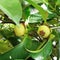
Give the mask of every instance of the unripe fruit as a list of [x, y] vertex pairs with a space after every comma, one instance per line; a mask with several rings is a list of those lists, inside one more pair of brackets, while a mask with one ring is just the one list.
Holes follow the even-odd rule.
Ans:
[[19, 37], [24, 35], [25, 33], [25, 28], [23, 24], [22, 23], [18, 26], [15, 26], [14, 31], [17, 37], [18, 36]]
[[41, 25], [38, 29], [37, 33], [38, 33], [41, 37], [46, 38], [50, 35], [51, 31], [50, 33], [50, 28], [49, 27], [45, 25]]

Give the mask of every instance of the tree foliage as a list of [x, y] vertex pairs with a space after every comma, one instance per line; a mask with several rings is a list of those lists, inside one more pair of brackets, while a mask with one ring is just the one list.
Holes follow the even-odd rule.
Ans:
[[[60, 36], [60, 30], [59, 32], [60, 28], [60, 2], [59, 4], [60, 0], [11, 0], [13, 1], [7, 0], [2, 0], [2, 1], [0, 0], [0, 60], [30, 60], [28, 59], [33, 60], [49, 60], [53, 59], [53, 55], [54, 56], [58, 57], [56, 58], [59, 59], [58, 56], [59, 46], [60, 48], [59, 44]], [[45, 25], [48, 26], [48, 27], [50, 30], [49, 36], [47, 38], [43, 38], [42, 36], [37, 33], [38, 30], [41, 25]], [[24, 25], [22, 27], [24, 28], [21, 28], [20, 24]], [[19, 34], [20, 31], [20, 33], [24, 32], [23, 35]], [[15, 27], [19, 27], [18, 28], [16, 31]], [[14, 33], [17, 31], [18, 32], [18, 35], [16, 35], [17, 33]], [[45, 32], [41, 32], [43, 36], [44, 33]], [[42, 29], [44, 29], [43, 27]], [[15, 28], [15, 32], [14, 30]]]

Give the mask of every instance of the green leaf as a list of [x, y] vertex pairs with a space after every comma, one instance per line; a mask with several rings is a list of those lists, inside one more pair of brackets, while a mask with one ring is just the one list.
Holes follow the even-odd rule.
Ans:
[[60, 0], [57, 0], [56, 5], [59, 5], [60, 7]]
[[43, 21], [40, 14], [36, 13], [35, 14], [31, 14], [29, 18], [29, 23], [35, 23], [42, 22]]
[[16, 60], [25, 60], [23, 59], [13, 59]]
[[46, 21], [46, 20], [48, 16], [48, 12], [46, 11], [40, 6], [36, 3], [30, 0], [26, 0], [39, 11], [45, 23]]
[[[47, 42], [47, 43], [42, 50], [39, 50], [41, 51], [33, 54], [31, 54], [32, 58], [34, 58], [36, 60], [43, 60], [48, 56], [50, 55], [52, 47], [52, 42], [51, 41]], [[47, 48], [48, 48], [48, 49], [47, 50]]]
[[37, 3], [43, 3], [43, 1], [41, 0], [31, 0]]
[[30, 38], [31, 37], [25, 36], [24, 40], [18, 45], [16, 47], [4, 54], [1, 54], [0, 56], [0, 60], [10, 60], [11, 57], [12, 60], [15, 59], [24, 59], [30, 54], [26, 51], [25, 47], [27, 43], [29, 46], [28, 40], [30, 42], [31, 41]]
[[7, 40], [2, 40], [1, 38], [0, 43], [0, 54], [2, 54], [12, 49], [13, 47], [9, 41]]
[[30, 8], [28, 7], [23, 10], [23, 15], [22, 13], [23, 17], [22, 15], [23, 19], [25, 19], [26, 20], [30, 14]]
[[34, 51], [28, 50], [26, 51], [28, 51], [32, 54], [29, 55], [36, 60], [44, 60], [46, 58], [51, 54], [52, 50], [52, 39], [56, 36], [52, 35], [51, 35], [48, 41], [44, 46], [45, 47], [43, 47], [39, 50]]
[[13, 1], [7, 0], [1, 0], [3, 1], [0, 0], [0, 8], [8, 17], [9, 15], [10, 20], [11, 18], [17, 25], [19, 23], [20, 19], [22, 16], [22, 8], [20, 3], [19, 0], [11, 0]]

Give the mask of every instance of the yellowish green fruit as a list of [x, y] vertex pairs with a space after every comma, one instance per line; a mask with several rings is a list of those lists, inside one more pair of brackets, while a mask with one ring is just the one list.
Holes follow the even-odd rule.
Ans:
[[14, 31], [17, 37], [18, 36], [19, 37], [24, 35], [25, 33], [25, 28], [23, 24], [22, 23], [18, 26], [15, 26]]
[[39, 26], [37, 33], [44, 38], [47, 38], [50, 34], [51, 32], [49, 27], [45, 25], [40, 25], [42, 26]]

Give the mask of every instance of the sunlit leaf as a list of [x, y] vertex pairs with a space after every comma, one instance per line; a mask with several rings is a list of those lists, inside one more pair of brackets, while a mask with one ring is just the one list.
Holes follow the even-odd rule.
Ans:
[[37, 13], [34, 14], [31, 14], [29, 18], [29, 23], [35, 23], [42, 22], [43, 21], [41, 17], [42, 16]]
[[60, 0], [57, 0], [56, 5], [59, 5], [60, 7]]
[[20, 0], [11, 0], [13, 1], [7, 0], [1, 0], [3, 1], [0, 0], [0, 8], [8, 17], [9, 15], [10, 20], [11, 18], [17, 25], [19, 23], [20, 19], [22, 16], [22, 10], [21, 5], [19, 1]]
[[26, 0], [39, 11], [45, 23], [46, 21], [46, 20], [48, 16], [48, 12], [46, 11], [40, 6], [34, 2], [30, 0]]

